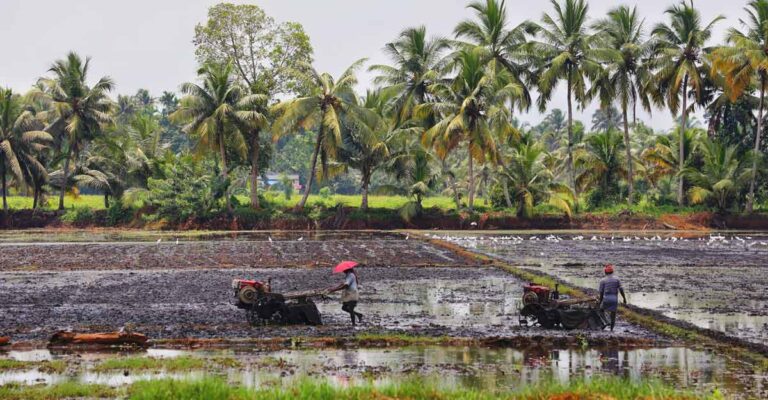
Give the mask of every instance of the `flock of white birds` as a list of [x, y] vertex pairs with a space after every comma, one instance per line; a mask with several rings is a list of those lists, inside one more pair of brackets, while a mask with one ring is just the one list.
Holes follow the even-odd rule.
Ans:
[[546, 235], [534, 235], [526, 237], [511, 235], [466, 236], [462, 235], [432, 234], [430, 238], [459, 243], [474, 248], [479, 244], [498, 244], [515, 245], [527, 242], [540, 242], [538, 241], [557, 243], [564, 241], [583, 241], [604, 242], [614, 244], [618, 243], [638, 242], [642, 243], [647, 242], [654, 243], [661, 245], [666, 242], [670, 243], [683, 242], [696, 242], [710, 247], [717, 246], [737, 245], [749, 249], [755, 247], [768, 248], [768, 241], [762, 240], [757, 240], [750, 236], [744, 236], [732, 235], [726, 236], [719, 234], [706, 237], [691, 238], [672, 236], [663, 237], [659, 235], [651, 236], [599, 236], [595, 235], [587, 236], [580, 235], [576, 236], [560, 236], [552, 234]]

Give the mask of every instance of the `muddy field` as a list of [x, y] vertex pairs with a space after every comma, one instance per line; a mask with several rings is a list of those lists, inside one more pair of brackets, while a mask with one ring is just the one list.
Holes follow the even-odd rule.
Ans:
[[617, 272], [628, 294], [629, 302], [635, 305], [660, 311], [669, 316], [693, 323], [701, 327], [725, 332], [730, 335], [758, 343], [768, 345], [768, 298], [765, 293], [768, 286], [768, 237], [752, 234], [723, 234], [696, 236], [616, 234], [612, 236], [587, 234], [558, 234], [520, 235], [513, 233], [436, 235], [471, 249], [498, 257], [513, 264], [552, 275], [584, 288], [595, 288], [602, 276], [602, 266], [607, 263], [617, 264]]
[[422, 241], [404, 239], [408, 236], [376, 238], [365, 235], [353, 235], [347, 238], [324, 238], [317, 240], [302, 236], [283, 241], [267, 237], [260, 240], [249, 240], [242, 238], [207, 240], [167, 237], [158, 241], [106, 242], [102, 241], [84, 242], [3, 242], [0, 246], [0, 271], [28, 270], [45, 271], [78, 270], [128, 270], [221, 268], [252, 268], [306, 266], [331, 266], [343, 259], [353, 259], [364, 264], [374, 266], [447, 266], [466, 265], [472, 262], [449, 251], [432, 246]]
[[[231, 280], [235, 277], [272, 278], [275, 292], [332, 287], [341, 279], [325, 268], [285, 269], [182, 270], [23, 272], [7, 272], [0, 274], [0, 314], [0, 332], [11, 335], [15, 340], [44, 340], [57, 330], [100, 331], [126, 328], [147, 334], [151, 338], [228, 338], [312, 336], [344, 336], [362, 332], [386, 332], [399, 331], [431, 335], [448, 335], [461, 337], [527, 335], [563, 335], [562, 331], [545, 333], [538, 329], [521, 330], [517, 321], [518, 300], [521, 295], [521, 283], [502, 271], [490, 268], [470, 268], [367, 267], [359, 272], [363, 299], [357, 309], [366, 316], [363, 324], [356, 329], [349, 326], [348, 315], [341, 311], [337, 296], [318, 301], [326, 325], [318, 327], [248, 327], [243, 310], [235, 308]], [[636, 327], [618, 325], [616, 336], [647, 338], [649, 334]], [[607, 331], [598, 335], [610, 336]]]

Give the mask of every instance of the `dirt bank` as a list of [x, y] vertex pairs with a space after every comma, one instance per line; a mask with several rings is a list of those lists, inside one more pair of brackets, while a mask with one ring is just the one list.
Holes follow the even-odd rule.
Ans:
[[[142, 229], [151, 228], [182, 230], [382, 230], [409, 229], [476, 230], [611, 230], [698, 230], [705, 231], [713, 229], [768, 230], [768, 214], [744, 215], [721, 215], [709, 212], [686, 214], [666, 214], [657, 217], [625, 213], [611, 215], [586, 213], [569, 218], [562, 216], [545, 216], [523, 219], [499, 212], [491, 212], [472, 215], [464, 213], [457, 215], [453, 213], [447, 214], [439, 210], [428, 210], [421, 216], [406, 223], [395, 210], [380, 211], [362, 216], [356, 209], [344, 208], [332, 215], [319, 220], [313, 220], [301, 214], [292, 215], [289, 211], [279, 218], [233, 218], [221, 217], [205, 220], [194, 219], [176, 224], [167, 223], [146, 225], [138, 215], [133, 221], [113, 227]], [[18, 229], [84, 227], [109, 227], [105, 210], [95, 211], [91, 221], [67, 225], [60, 220], [62, 212], [48, 211], [17, 210], [0, 215], [0, 229]]]

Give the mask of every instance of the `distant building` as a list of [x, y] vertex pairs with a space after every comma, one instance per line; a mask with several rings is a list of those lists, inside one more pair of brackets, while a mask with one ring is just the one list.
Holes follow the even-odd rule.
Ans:
[[300, 183], [299, 179], [299, 175], [295, 174], [288, 174], [284, 175], [282, 174], [268, 173], [266, 176], [266, 180], [262, 180], [262, 184], [267, 187], [273, 186], [273, 185], [281, 183], [281, 178], [284, 176], [291, 180], [293, 185], [294, 189], [298, 191], [302, 189], [302, 185]]

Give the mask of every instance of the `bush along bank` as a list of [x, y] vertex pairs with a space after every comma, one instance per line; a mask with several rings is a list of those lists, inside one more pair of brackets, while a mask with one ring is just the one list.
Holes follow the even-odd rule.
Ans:
[[105, 227], [144, 229], [193, 230], [378, 230], [413, 229], [474, 230], [595, 230], [678, 230], [705, 231], [715, 229], [768, 230], [768, 214], [736, 215], [724, 215], [708, 212], [650, 215], [621, 212], [612, 214], [583, 213], [571, 217], [550, 215], [521, 218], [505, 211], [469, 212], [459, 212], [434, 208], [423, 210], [419, 216], [405, 219], [397, 209], [370, 209], [365, 213], [356, 208], [337, 206], [325, 208], [317, 207], [298, 211], [294, 210], [235, 208], [231, 214], [224, 212], [203, 216], [192, 216], [185, 219], [161, 218], [150, 209], [113, 208], [96, 210], [85, 207], [77, 207], [62, 211], [30, 210], [11, 210], [0, 214], [0, 229], [82, 228]]

